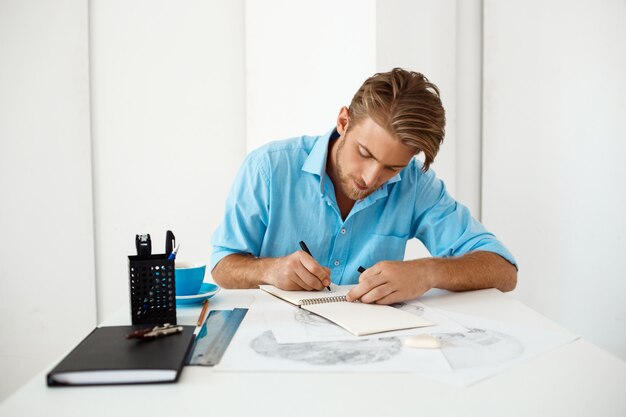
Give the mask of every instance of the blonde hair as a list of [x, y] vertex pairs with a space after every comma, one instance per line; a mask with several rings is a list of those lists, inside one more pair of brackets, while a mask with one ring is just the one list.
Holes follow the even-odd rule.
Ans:
[[408, 146], [415, 149], [415, 155], [423, 151], [425, 159], [422, 171], [427, 171], [437, 155], [445, 134], [445, 111], [442, 105], [438, 88], [422, 74], [397, 68], [388, 72], [376, 74], [366, 80], [354, 96], [349, 107], [350, 123], [354, 126], [368, 116], [392, 135]]

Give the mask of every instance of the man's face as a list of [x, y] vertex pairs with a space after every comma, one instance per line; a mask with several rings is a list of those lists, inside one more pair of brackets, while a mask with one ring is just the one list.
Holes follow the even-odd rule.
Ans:
[[401, 142], [390, 134], [370, 118], [367, 118], [355, 125], [351, 125], [349, 130], [342, 135], [337, 146], [335, 162], [337, 175], [343, 192], [347, 197], [353, 200], [363, 199], [375, 191], [379, 187], [403, 169], [410, 161], [414, 154], [414, 150]]

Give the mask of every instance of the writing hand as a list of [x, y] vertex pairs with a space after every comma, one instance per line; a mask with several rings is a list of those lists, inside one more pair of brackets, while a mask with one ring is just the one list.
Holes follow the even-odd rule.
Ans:
[[300, 250], [284, 257], [275, 258], [275, 262], [271, 270], [269, 278], [270, 283], [278, 288], [286, 290], [321, 290], [326, 286], [330, 285], [330, 269], [322, 266], [312, 257], [305, 252]]
[[431, 275], [425, 263], [417, 261], [382, 261], [364, 271], [359, 278], [359, 284], [348, 292], [347, 301], [359, 300], [364, 303], [391, 304], [417, 298], [433, 287], [431, 283]]

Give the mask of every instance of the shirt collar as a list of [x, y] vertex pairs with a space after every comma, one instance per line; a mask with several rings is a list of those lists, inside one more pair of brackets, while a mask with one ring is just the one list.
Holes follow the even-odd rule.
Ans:
[[334, 140], [339, 137], [338, 131], [334, 128], [319, 138], [315, 143], [309, 155], [305, 161], [302, 168], [303, 171], [318, 175], [322, 178], [326, 175], [326, 164], [328, 151], [330, 140]]

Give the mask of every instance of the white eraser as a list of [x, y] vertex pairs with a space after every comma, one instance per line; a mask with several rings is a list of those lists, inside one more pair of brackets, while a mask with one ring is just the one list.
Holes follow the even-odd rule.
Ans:
[[428, 334], [419, 334], [407, 338], [404, 343], [407, 347], [415, 348], [428, 349], [433, 349], [440, 348], [441, 344], [439, 340], [432, 336]]

